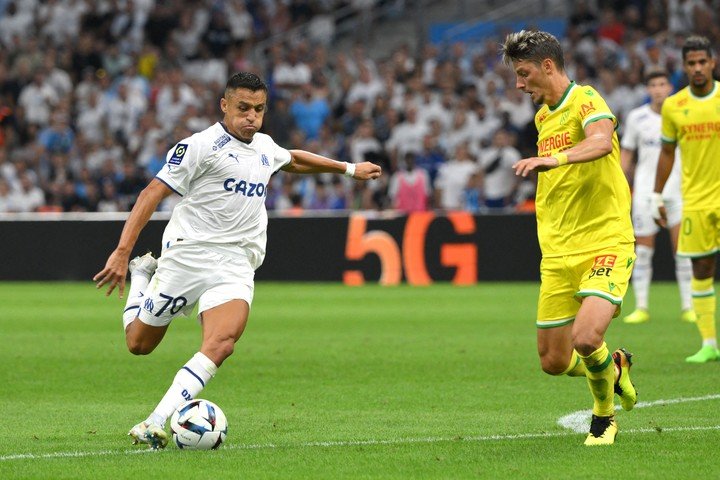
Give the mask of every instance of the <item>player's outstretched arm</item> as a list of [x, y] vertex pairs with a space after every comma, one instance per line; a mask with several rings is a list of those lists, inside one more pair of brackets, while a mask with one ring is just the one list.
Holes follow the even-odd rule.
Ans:
[[107, 284], [106, 296], [110, 295], [116, 287], [118, 287], [119, 297], [123, 297], [125, 286], [125, 281], [128, 267], [129, 257], [140, 233], [161, 201], [172, 193], [171, 189], [157, 179], [153, 179], [150, 183], [140, 194], [123, 228], [118, 245], [109, 257], [104, 268], [93, 277], [98, 289]]
[[304, 174], [323, 173], [329, 173], [346, 174], [357, 180], [368, 180], [378, 178], [382, 173], [381, 167], [370, 162], [363, 162], [355, 164], [350, 164], [338, 161], [316, 154], [302, 150], [290, 150], [291, 156], [291, 162], [283, 167], [282, 170], [292, 173]]

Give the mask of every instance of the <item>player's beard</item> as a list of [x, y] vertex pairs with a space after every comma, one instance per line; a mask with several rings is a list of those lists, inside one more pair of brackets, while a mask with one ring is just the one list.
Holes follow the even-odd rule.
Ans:
[[703, 75], [694, 75], [691, 80], [691, 82], [693, 86], [701, 89], [705, 87], [707, 85], [708, 81], [708, 80], [707, 76]]

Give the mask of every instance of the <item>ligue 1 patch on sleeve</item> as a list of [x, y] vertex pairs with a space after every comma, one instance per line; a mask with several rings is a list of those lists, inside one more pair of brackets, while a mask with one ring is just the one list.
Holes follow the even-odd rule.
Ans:
[[178, 143], [171, 157], [168, 162], [169, 164], [176, 165], [180, 165], [189, 145], [180, 143]]

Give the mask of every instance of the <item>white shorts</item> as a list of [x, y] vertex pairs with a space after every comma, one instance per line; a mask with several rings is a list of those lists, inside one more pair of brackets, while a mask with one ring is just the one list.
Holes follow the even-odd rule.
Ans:
[[197, 303], [199, 303], [199, 313], [235, 299], [245, 300], [251, 306], [254, 292], [254, 270], [240, 247], [224, 245], [178, 243], [165, 250], [158, 260], [158, 268], [151, 279], [142, 299], [138, 316], [142, 322], [152, 326], [166, 326], [178, 315], [188, 316]]
[[[638, 237], [652, 236], [658, 233], [660, 228], [655, 222], [652, 215], [651, 200], [651, 193], [646, 194], [636, 194], [633, 196], [632, 213], [632, 221], [635, 235]], [[664, 196], [663, 199], [665, 206], [668, 221], [667, 225], [671, 227], [680, 223], [682, 215], [682, 199], [678, 196]]]

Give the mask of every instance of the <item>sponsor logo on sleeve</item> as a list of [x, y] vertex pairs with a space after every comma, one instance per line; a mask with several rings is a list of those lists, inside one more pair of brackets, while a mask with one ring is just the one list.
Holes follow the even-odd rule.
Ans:
[[169, 164], [174, 165], [180, 165], [187, 150], [188, 146], [187, 144], [178, 143], [171, 157], [168, 162]]
[[596, 110], [591, 100], [590, 102], [581, 105], [580, 109], [580, 113], [581, 117], [585, 117]]
[[221, 148], [228, 143], [231, 139], [231, 137], [227, 134], [223, 134], [223, 135], [214, 141], [213, 151], [215, 151]]

